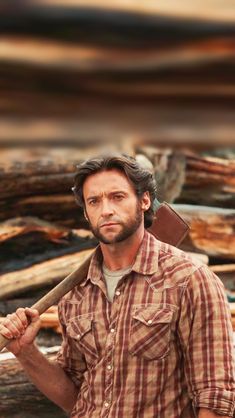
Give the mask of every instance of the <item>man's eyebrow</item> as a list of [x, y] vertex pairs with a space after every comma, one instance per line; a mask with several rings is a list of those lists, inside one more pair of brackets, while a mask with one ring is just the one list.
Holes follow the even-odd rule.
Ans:
[[111, 194], [120, 193], [126, 194], [126, 191], [118, 189], [117, 190], [113, 190], [109, 193]]
[[86, 200], [95, 199], [99, 197], [99, 195], [91, 195], [87, 197]]
[[[119, 189], [115, 189], [117, 190], [113, 190], [108, 193], [108, 195], [116, 194], [120, 193], [125, 195], [128, 194], [126, 191]], [[100, 194], [96, 194], [98, 195], [93, 195], [87, 196], [86, 200], [92, 199], [96, 199], [100, 197], [102, 195]]]

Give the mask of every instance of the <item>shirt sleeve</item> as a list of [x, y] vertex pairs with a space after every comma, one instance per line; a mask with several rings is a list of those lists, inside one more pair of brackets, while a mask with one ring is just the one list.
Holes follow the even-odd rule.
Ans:
[[64, 314], [64, 303], [62, 299], [58, 306], [58, 310], [59, 318], [62, 330], [62, 344], [60, 349], [57, 355], [56, 361], [63, 369], [68, 375], [78, 388], [81, 386], [83, 379], [83, 375], [86, 370], [86, 364], [85, 360], [82, 355], [77, 348], [74, 341], [67, 335]]
[[184, 364], [184, 370], [189, 392], [195, 409], [200, 408], [207, 408], [220, 415], [233, 417], [235, 406], [235, 380], [234, 359], [233, 334], [230, 311], [222, 282], [205, 265], [194, 272], [191, 277], [187, 280], [181, 302], [181, 312], [179, 322], [179, 336], [183, 352]]

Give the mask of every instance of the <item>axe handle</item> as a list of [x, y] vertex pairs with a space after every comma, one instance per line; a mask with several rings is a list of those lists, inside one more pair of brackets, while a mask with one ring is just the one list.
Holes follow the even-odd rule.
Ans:
[[[62, 281], [39, 300], [32, 306], [33, 309], [37, 309], [40, 315], [44, 312], [51, 306], [58, 303], [59, 300], [67, 293], [82, 282], [87, 275], [90, 262], [91, 258], [93, 254], [85, 259], [83, 263], [79, 267], [79, 268], [74, 271], [70, 274]], [[4, 337], [0, 333], [0, 352], [8, 344], [10, 340]]]

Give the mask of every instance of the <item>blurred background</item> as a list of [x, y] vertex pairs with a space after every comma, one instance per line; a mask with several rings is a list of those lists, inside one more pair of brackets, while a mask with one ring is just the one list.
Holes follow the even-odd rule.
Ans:
[[[192, 229], [180, 247], [202, 259], [224, 282], [232, 315], [235, 314], [235, 60], [235, 0], [199, 0], [191, 4], [184, 0], [153, 1], [115, 0], [111, 3], [105, 0], [9, 0], [0, 2], [0, 318], [20, 306], [30, 305], [74, 268], [96, 245], [81, 212], [76, 205], [71, 191], [76, 165], [86, 158], [108, 149], [118, 150], [151, 161], [158, 185], [159, 202], [167, 201], [189, 224]], [[0, 362], [0, 417], [26, 418], [64, 416], [30, 385], [17, 364], [5, 353]], [[56, 306], [44, 318], [44, 327], [39, 337], [39, 343], [46, 349], [56, 352], [60, 339]]]

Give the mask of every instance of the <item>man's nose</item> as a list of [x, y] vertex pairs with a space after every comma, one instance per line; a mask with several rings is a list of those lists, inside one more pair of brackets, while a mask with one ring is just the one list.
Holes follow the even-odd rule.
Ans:
[[111, 216], [114, 212], [113, 207], [111, 203], [108, 199], [104, 199], [106, 200], [103, 200], [102, 205], [102, 216], [104, 217]]

